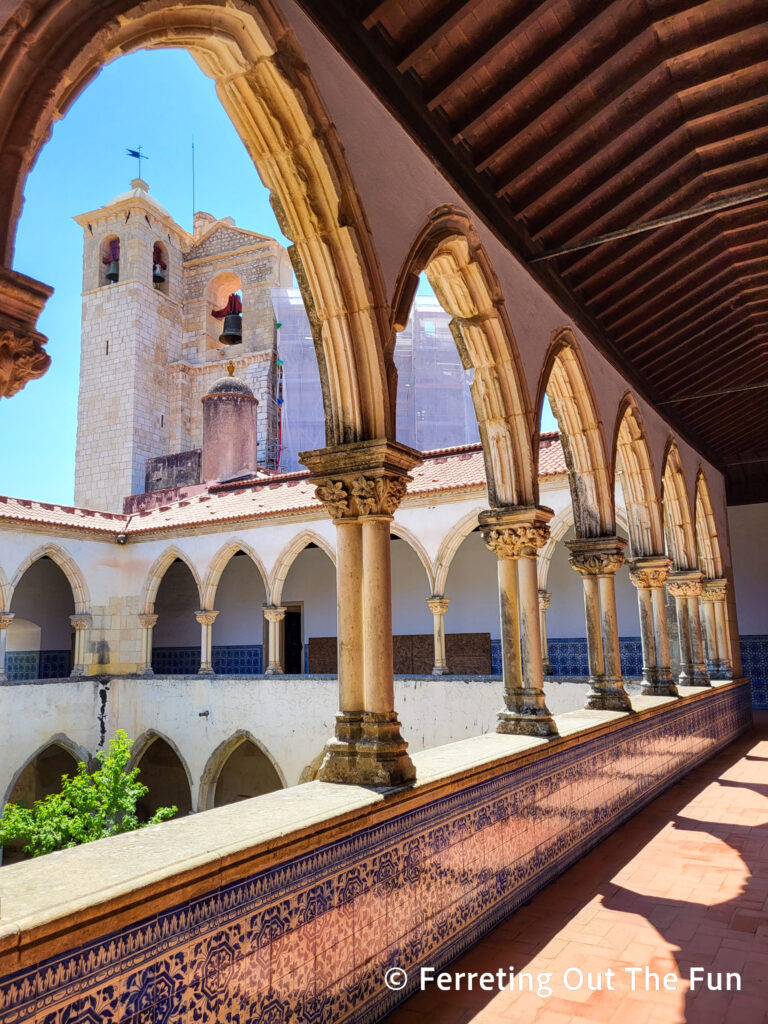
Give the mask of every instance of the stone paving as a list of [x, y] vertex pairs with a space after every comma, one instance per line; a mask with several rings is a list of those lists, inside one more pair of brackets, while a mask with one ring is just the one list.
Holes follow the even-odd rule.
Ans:
[[[504, 990], [499, 992], [497, 976], [484, 992], [477, 990], [482, 979], [473, 979], [473, 991], [467, 991], [466, 976], [443, 992], [432, 983], [387, 1017], [388, 1024], [590, 1024], [603, 1021], [624, 1024], [768, 1024], [768, 713], [757, 712], [755, 730], [678, 783], [447, 968], [448, 975], [516, 970], [513, 992], [504, 973]], [[529, 991], [521, 972], [532, 975], [533, 991]]]

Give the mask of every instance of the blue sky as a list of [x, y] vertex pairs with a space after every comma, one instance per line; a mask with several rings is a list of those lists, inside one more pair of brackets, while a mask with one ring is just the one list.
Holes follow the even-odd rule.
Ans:
[[[5, 441], [0, 476], [0, 494], [72, 504], [80, 346], [82, 233], [71, 217], [98, 207], [126, 190], [137, 173], [137, 162], [124, 152], [141, 144], [149, 159], [142, 163], [142, 176], [150, 185], [151, 193], [184, 228], [192, 229], [191, 141], [195, 140], [196, 179], [195, 206], [218, 217], [233, 216], [239, 225], [276, 237], [286, 244], [249, 156], [217, 98], [213, 82], [204, 76], [186, 51], [163, 50], [137, 53], [117, 60], [103, 70], [56, 125], [27, 180], [24, 206], [17, 233], [14, 268], [56, 288], [40, 319], [39, 328], [47, 336], [52, 365], [45, 377], [31, 383], [11, 400], [0, 400], [0, 435]], [[551, 415], [545, 418], [544, 429], [552, 429]]]

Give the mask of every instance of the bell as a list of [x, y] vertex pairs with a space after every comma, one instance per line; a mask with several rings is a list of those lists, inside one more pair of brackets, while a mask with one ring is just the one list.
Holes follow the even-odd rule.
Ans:
[[224, 344], [231, 345], [241, 344], [242, 340], [242, 320], [240, 314], [226, 314], [224, 321], [223, 331], [219, 337], [219, 341]]
[[162, 284], [165, 280], [165, 276], [162, 267], [158, 264], [153, 264], [153, 283], [157, 285]]
[[116, 283], [119, 279], [119, 262], [113, 259], [108, 265], [108, 269], [106, 275], [106, 279], [111, 283]]

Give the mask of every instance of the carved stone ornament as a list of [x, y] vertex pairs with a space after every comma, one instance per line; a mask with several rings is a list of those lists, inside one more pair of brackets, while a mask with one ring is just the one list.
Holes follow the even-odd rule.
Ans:
[[38, 335], [21, 335], [8, 330], [0, 332], [0, 397], [10, 398], [21, 390], [29, 381], [42, 377], [50, 366], [51, 358], [42, 346], [45, 339]]
[[427, 599], [428, 608], [433, 615], [444, 615], [448, 610], [451, 599], [443, 596], [434, 596]]
[[300, 458], [310, 471], [318, 500], [322, 502], [333, 519], [373, 516], [392, 516], [403, 498], [410, 480], [408, 472], [421, 462], [421, 453], [393, 441], [374, 439], [300, 453]]
[[682, 579], [675, 578], [675, 574], [672, 574], [669, 579], [668, 588], [670, 594], [676, 598], [693, 598], [702, 596], [703, 586], [701, 579], [687, 577]]
[[218, 610], [202, 610], [194, 612], [196, 620], [200, 625], [211, 626], [214, 622], [219, 613]]
[[535, 557], [539, 549], [544, 546], [549, 538], [549, 528], [545, 524], [536, 526], [525, 526], [503, 527], [499, 529], [483, 529], [481, 533], [486, 544], [500, 559], [514, 559], [524, 557]]
[[540, 609], [545, 610], [549, 609], [551, 602], [551, 594], [544, 590], [538, 590], [538, 601]]
[[334, 519], [349, 517], [384, 516], [392, 516], [406, 493], [408, 478], [399, 476], [358, 474], [352, 477], [320, 482], [316, 488], [316, 494]]
[[665, 585], [669, 576], [672, 561], [662, 556], [656, 557], [649, 557], [636, 560], [629, 565], [631, 582], [638, 589], [658, 589]]
[[623, 549], [626, 543], [621, 537], [601, 537], [590, 539], [578, 539], [565, 542], [571, 552], [570, 563], [574, 570], [583, 576], [600, 576], [613, 575], [624, 564], [625, 560]]
[[138, 616], [140, 624], [142, 628], [153, 628], [156, 624], [158, 620], [158, 615], [151, 613], [143, 613]]
[[725, 602], [727, 597], [727, 581], [723, 579], [705, 579], [703, 582], [703, 590], [700, 596], [702, 601], [714, 603]]
[[271, 606], [265, 606], [263, 610], [264, 616], [270, 623], [280, 623], [284, 618], [287, 610], [285, 607]]
[[88, 614], [76, 614], [69, 617], [71, 625], [73, 626], [75, 630], [84, 630], [91, 624], [91, 616]]
[[0, 615], [0, 629], [6, 629], [10, 626], [12, 622], [15, 617], [15, 613], [10, 613], [2, 612]]

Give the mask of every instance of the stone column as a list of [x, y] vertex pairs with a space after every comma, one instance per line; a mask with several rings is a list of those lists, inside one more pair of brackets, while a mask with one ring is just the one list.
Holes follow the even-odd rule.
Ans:
[[138, 669], [138, 674], [145, 677], [150, 677], [154, 675], [152, 667], [152, 645], [153, 631], [158, 619], [158, 615], [153, 613], [141, 613], [138, 617], [142, 629], [141, 646], [141, 660]]
[[6, 667], [7, 631], [8, 628], [15, 617], [15, 613], [5, 612], [0, 612], [0, 682], [7, 681]]
[[201, 663], [198, 674], [205, 675], [213, 675], [212, 658], [212, 626], [219, 612], [214, 610], [200, 610], [195, 613], [196, 620], [201, 626]]
[[420, 462], [420, 454], [398, 443], [375, 440], [301, 453], [301, 461], [310, 469], [317, 495], [337, 525], [338, 644], [340, 709], [333, 738], [327, 744], [318, 777], [325, 781], [391, 786], [409, 782], [416, 776], [394, 707], [394, 692], [391, 605], [390, 523], [407, 486], [409, 470]]
[[702, 573], [697, 570], [677, 571], [670, 574], [668, 588], [675, 600], [679, 634], [681, 670], [678, 681], [680, 686], [709, 686], [710, 682], [704, 662], [699, 613], [699, 597], [703, 591]]
[[658, 696], [679, 696], [673, 680], [669, 660], [669, 645], [664, 604], [664, 585], [668, 577], [671, 561], [663, 556], [647, 556], [635, 560], [630, 567], [630, 578], [638, 592], [638, 596], [643, 663], [642, 672], [643, 682], [641, 691], [643, 695]]
[[703, 591], [700, 598], [702, 617], [707, 646], [708, 659], [707, 667], [711, 679], [732, 679], [732, 669], [728, 639], [726, 617], [727, 579], [704, 579], [703, 584]]
[[571, 552], [570, 565], [582, 576], [584, 587], [590, 690], [586, 705], [588, 709], [632, 711], [631, 702], [624, 688], [621, 673], [619, 642], [615, 600], [615, 574], [624, 561], [625, 540], [617, 537], [604, 537], [579, 539], [565, 542]]
[[280, 659], [280, 624], [286, 615], [286, 608], [281, 606], [273, 606], [265, 605], [263, 611], [268, 623], [268, 665], [264, 671], [264, 675], [283, 674], [283, 669]]
[[549, 660], [548, 655], [547, 629], [546, 622], [546, 613], [550, 606], [551, 602], [551, 594], [545, 590], [539, 589], [538, 595], [541, 641], [542, 661], [544, 675], [553, 675], [553, 669]]
[[70, 676], [72, 678], [80, 678], [86, 674], [85, 658], [86, 648], [86, 632], [91, 622], [91, 616], [88, 614], [77, 614], [69, 617], [71, 623], [75, 630], [74, 664]]
[[450, 599], [445, 596], [433, 596], [427, 599], [427, 604], [433, 616], [434, 646], [434, 663], [432, 675], [443, 675], [448, 673], [446, 658], [444, 617], [450, 605]]
[[557, 727], [546, 704], [543, 687], [543, 673], [537, 575], [537, 551], [547, 542], [552, 511], [543, 507], [496, 508], [479, 514], [479, 521], [483, 537], [487, 545], [498, 557], [501, 635], [504, 690], [504, 707], [499, 714], [497, 731], [503, 733], [549, 737], [558, 735]]

